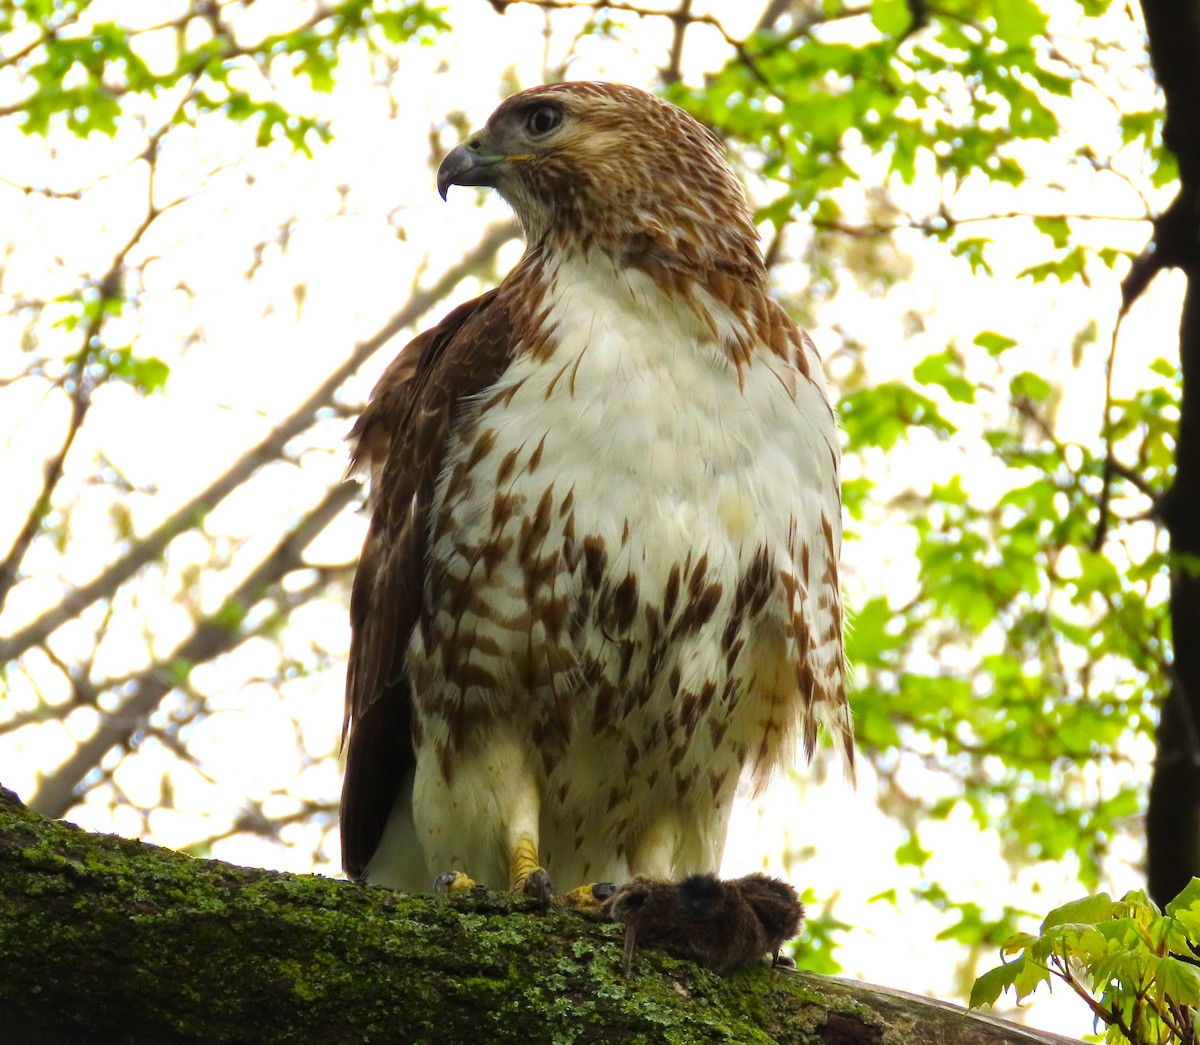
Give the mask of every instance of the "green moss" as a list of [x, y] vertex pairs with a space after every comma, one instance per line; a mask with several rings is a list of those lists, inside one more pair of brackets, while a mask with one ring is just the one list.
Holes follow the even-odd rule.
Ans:
[[[544, 909], [523, 897], [483, 893], [454, 898], [403, 895], [327, 879], [235, 867], [43, 820], [0, 796], [0, 952], [12, 960], [0, 997], [14, 1039], [49, 1045], [86, 1040], [296, 1043], [358, 1041], [437, 1044], [463, 1041], [600, 1043], [633, 1041], [687, 1043], [812, 1042], [828, 1002], [808, 980], [763, 968], [724, 978], [653, 952], [638, 951], [636, 977], [622, 976], [622, 930], [576, 912]], [[872, 1014], [846, 1006], [864, 1021]]]

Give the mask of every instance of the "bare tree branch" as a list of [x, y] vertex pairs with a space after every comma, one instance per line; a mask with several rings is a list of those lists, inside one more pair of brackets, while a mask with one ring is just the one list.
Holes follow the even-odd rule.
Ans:
[[[70, 396], [71, 410], [63, 440], [58, 450], [44, 465], [41, 488], [25, 520], [0, 568], [0, 613], [8, 595], [17, 582], [21, 564], [50, 509], [53, 493], [63, 476], [66, 458], [86, 416], [90, 401], [81, 382]], [[0, 653], [0, 662], [6, 659]]]
[[111, 713], [101, 720], [94, 735], [82, 742], [60, 768], [41, 778], [29, 806], [47, 816], [60, 817], [75, 803], [77, 786], [112, 748], [126, 744], [163, 699], [196, 664], [205, 662], [242, 644], [251, 634], [239, 626], [247, 611], [265, 595], [270, 587], [291, 571], [305, 566], [303, 551], [357, 494], [357, 483], [345, 482], [327, 491], [322, 500], [287, 533], [234, 590], [219, 611], [198, 624], [193, 633], [162, 660], [172, 668], [164, 672], [159, 665], [138, 676], [129, 687], [130, 695]]
[[1073, 1045], [1069, 1039], [886, 988], [763, 966], [722, 977], [694, 964], [639, 949], [636, 976], [623, 976], [621, 927], [566, 909], [546, 909], [530, 898], [481, 890], [453, 899], [399, 893], [320, 878], [243, 868], [42, 820], [0, 788], [0, 946], [8, 962], [3, 987], [6, 1040], [55, 1045], [85, 1041], [242, 1042], [249, 1026], [257, 1043], [362, 1041], [454, 1045], [464, 1042], [776, 1041], [782, 1045], [878, 1045], [882, 1042], [937, 1042], [941, 1045]]
[[[140, 155], [146, 159], [149, 167], [146, 208], [144, 216], [115, 255], [104, 275], [95, 285], [100, 297], [83, 329], [79, 350], [70, 360], [65, 381], [71, 404], [71, 412], [66, 433], [59, 449], [44, 466], [42, 487], [4, 561], [0, 565], [0, 614], [10, 592], [18, 579], [22, 562], [51, 507], [54, 492], [63, 477], [66, 458], [87, 414], [94, 389], [110, 377], [106, 370], [96, 377], [89, 373], [89, 365], [103, 347], [101, 335], [108, 316], [104, 305], [121, 297], [121, 285], [128, 255], [139, 244], [158, 217], [185, 200], [181, 197], [162, 207], [156, 205], [154, 199], [154, 178], [157, 161], [157, 147], [173, 123], [169, 118], [149, 138], [148, 144]], [[177, 115], [191, 93], [196, 79], [193, 75], [187, 90], [173, 110]]]
[[5, 639], [0, 639], [0, 663], [11, 660], [43, 642], [54, 631], [100, 599], [109, 597], [141, 568], [159, 558], [173, 539], [198, 525], [203, 516], [233, 492], [260, 467], [278, 459], [287, 443], [313, 423], [319, 410], [329, 405], [342, 384], [376, 351], [450, 293], [458, 283], [491, 260], [500, 248], [519, 234], [515, 224], [509, 223], [489, 229], [474, 249], [450, 269], [429, 289], [416, 292], [373, 336], [357, 344], [346, 360], [262, 441], [239, 457], [225, 472], [176, 511], [94, 579], [65, 595], [60, 603]]
[[671, 84], [679, 82], [682, 76], [681, 69], [685, 39], [687, 30], [692, 23], [693, 17], [691, 12], [692, 0], [681, 0], [680, 6], [672, 16], [673, 24], [673, 36], [667, 65], [661, 73], [663, 84]]

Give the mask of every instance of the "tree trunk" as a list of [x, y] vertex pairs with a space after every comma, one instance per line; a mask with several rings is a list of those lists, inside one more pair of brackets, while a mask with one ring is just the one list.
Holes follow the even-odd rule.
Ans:
[[764, 966], [723, 977], [684, 961], [640, 949], [632, 978], [622, 976], [622, 928], [586, 914], [540, 909], [534, 900], [483, 891], [456, 899], [400, 894], [322, 878], [234, 867], [44, 819], [0, 788], [0, 1042], [4, 1045], [94, 1042], [417, 1043], [659, 1042], [802, 1043], [934, 1043], [941, 1045], [1051, 1045], [1068, 1041], [957, 1007], [867, 985]]
[[1170, 607], [1173, 635], [1173, 669], [1162, 711], [1147, 820], [1149, 893], [1161, 906], [1176, 895], [1200, 869], [1200, 574], [1196, 573], [1200, 560], [1200, 75], [1200, 5], [1193, 0], [1142, 0], [1152, 66], [1166, 99], [1164, 141], [1179, 160], [1180, 194], [1154, 226], [1154, 268], [1179, 267], [1188, 279], [1180, 332], [1180, 356], [1183, 388], [1174, 484], [1161, 501], [1158, 512], [1170, 535], [1172, 556]]

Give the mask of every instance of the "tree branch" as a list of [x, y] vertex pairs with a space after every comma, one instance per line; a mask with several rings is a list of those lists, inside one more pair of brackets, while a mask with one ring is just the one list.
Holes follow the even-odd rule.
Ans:
[[417, 292], [373, 336], [357, 344], [346, 360], [261, 442], [246, 452], [206, 488], [193, 497], [91, 581], [67, 593], [57, 605], [0, 642], [0, 664], [20, 656], [99, 599], [110, 597], [142, 567], [160, 558], [173, 539], [198, 525], [201, 519], [262, 466], [278, 459], [287, 443], [315, 422], [317, 412], [331, 403], [337, 390], [371, 355], [450, 293], [458, 283], [492, 259], [500, 248], [519, 234], [515, 224], [510, 223], [490, 228], [478, 244], [462, 261], [448, 269], [431, 288]]
[[[2, 612], [8, 595], [17, 582], [21, 564], [50, 510], [53, 494], [64, 473], [66, 458], [85, 419], [90, 400], [84, 390], [81, 374], [75, 389], [69, 396], [71, 409], [66, 432], [58, 451], [44, 464], [42, 485], [4, 561], [0, 563], [0, 612]], [[5, 658], [0, 653], [0, 664]]]
[[860, 1045], [911, 1040], [952, 1045], [1071, 1045], [1066, 1039], [884, 988], [763, 966], [723, 978], [693, 964], [641, 949], [634, 978], [621, 975], [622, 929], [592, 916], [541, 907], [529, 898], [481, 891], [456, 899], [401, 894], [328, 879], [241, 868], [43, 820], [0, 788], [0, 945], [7, 967], [0, 989], [7, 1040], [63, 1045], [83, 1040], [278, 1043], [359, 1041], [459, 1045], [463, 1042], [769, 1041], [787, 1045]]
[[661, 74], [662, 81], [666, 85], [678, 83], [683, 75], [681, 69], [684, 44], [687, 31], [692, 21], [692, 0], [681, 0], [680, 5], [672, 16], [673, 24], [673, 33], [668, 62]]
[[242, 618], [270, 589], [291, 571], [304, 566], [303, 551], [355, 496], [358, 485], [347, 481], [328, 491], [322, 501], [304, 517], [240, 583], [217, 613], [198, 623], [197, 628], [162, 661], [172, 667], [165, 672], [156, 666], [136, 677], [128, 687], [130, 694], [115, 710], [101, 719], [94, 734], [82, 743], [57, 770], [41, 778], [29, 806], [48, 816], [61, 816], [75, 803], [77, 787], [110, 749], [126, 744], [166, 695], [172, 691], [196, 664], [206, 662], [240, 645], [252, 634], [240, 627]]
[[[126, 259], [160, 215], [182, 202], [182, 197], [160, 208], [154, 203], [154, 182], [158, 144], [173, 124], [169, 119], [152, 135], [141, 155], [146, 158], [149, 169], [146, 210], [144, 216], [112, 259], [103, 277], [94, 285], [99, 295], [99, 301], [83, 331], [78, 352], [70, 359], [64, 384], [68, 387], [71, 410], [67, 431], [59, 450], [44, 466], [42, 487], [4, 561], [0, 565], [0, 613], [8, 595], [18, 581], [21, 565], [51, 508], [54, 493], [64, 474], [66, 458], [87, 415], [95, 388], [109, 378], [109, 372], [104, 370], [98, 378], [89, 374], [89, 365], [103, 348], [101, 337], [107, 317], [105, 304], [120, 299], [122, 279], [126, 269]], [[182, 99], [175, 109], [176, 115], [184, 103]]]

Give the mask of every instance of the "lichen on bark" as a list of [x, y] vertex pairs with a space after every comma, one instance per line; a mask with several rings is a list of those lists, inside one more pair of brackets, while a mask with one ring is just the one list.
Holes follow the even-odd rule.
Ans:
[[762, 966], [725, 977], [661, 954], [639, 950], [633, 978], [622, 975], [622, 929], [591, 915], [540, 907], [531, 899], [486, 892], [455, 898], [399, 894], [320, 877], [237, 867], [43, 819], [0, 788], [0, 1043], [171, 1042], [339, 1043], [372, 1042], [417, 1045], [560, 1042], [782, 1043], [941, 1042], [1010, 1043], [1064, 1041], [950, 1007], [860, 985]]

